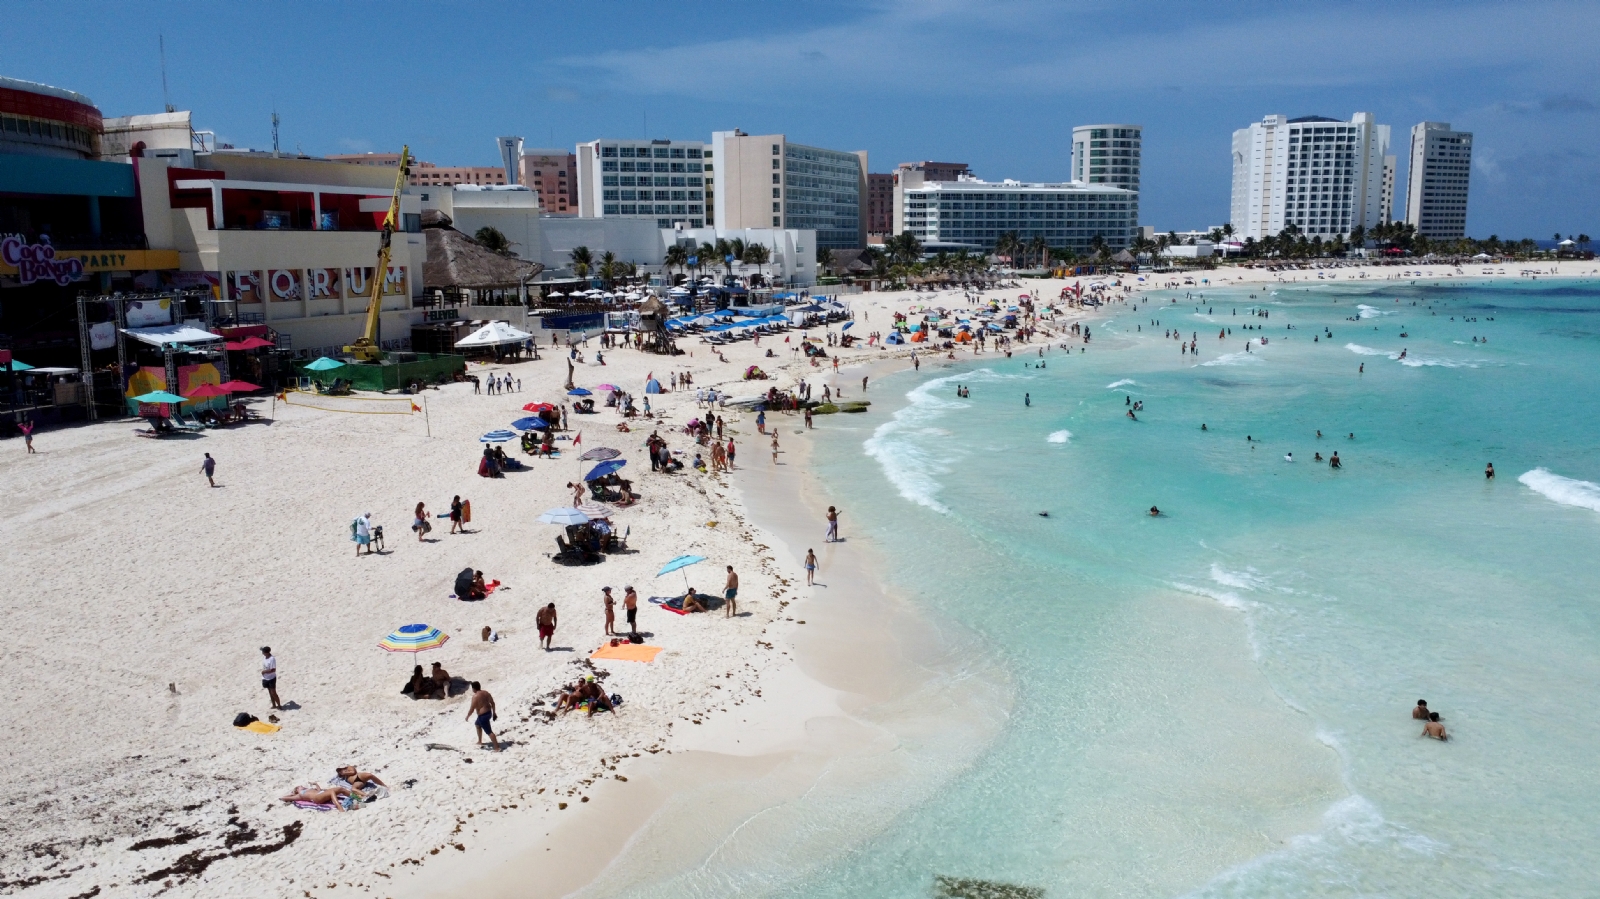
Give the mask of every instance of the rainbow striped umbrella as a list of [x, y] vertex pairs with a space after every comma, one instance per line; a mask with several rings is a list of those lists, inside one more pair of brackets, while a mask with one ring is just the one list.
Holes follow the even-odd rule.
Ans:
[[439, 647], [449, 640], [449, 636], [436, 628], [425, 624], [417, 623], [403, 626], [383, 639], [378, 645], [385, 650], [392, 652], [410, 651], [414, 653]]

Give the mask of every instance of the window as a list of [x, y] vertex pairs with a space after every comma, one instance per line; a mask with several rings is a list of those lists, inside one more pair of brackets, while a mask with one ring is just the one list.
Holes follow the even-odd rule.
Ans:
[[603, 193], [603, 200], [618, 200], [619, 198], [618, 190], [605, 190]]
[[780, 155], [780, 145], [778, 144], [771, 145], [772, 154], [775, 156]]
[[668, 200], [671, 198], [669, 191], [658, 190], [654, 192], [656, 201], [660, 201]]
[[614, 161], [602, 161], [602, 171], [618, 171], [618, 164]]
[[607, 187], [612, 186], [617, 186], [618, 182], [618, 177], [614, 175], [608, 175], [602, 177], [602, 185]]
[[680, 201], [687, 199], [685, 191], [678, 190], [670, 192], [671, 196], [671, 200]]
[[686, 179], [681, 176], [678, 176], [669, 178], [670, 186], [677, 187], [687, 186], [685, 184]]
[[670, 163], [670, 171], [675, 172], [682, 172], [686, 171], [684, 163], [678, 162]]
[[662, 159], [668, 158], [669, 154], [668, 148], [662, 147], [655, 147], [653, 153], [654, 157]]
[[777, 159], [772, 159], [772, 167], [775, 171], [780, 168], [780, 161]]
[[635, 163], [627, 161], [623, 161], [620, 165], [620, 170], [624, 172], [631, 172], [635, 171]]
[[617, 156], [617, 147], [601, 147], [601, 155], [603, 158], [608, 157], [613, 157]]
[[671, 214], [678, 215], [682, 215], [686, 213], [686, 206], [682, 204], [675, 204], [671, 206]]
[[619, 214], [619, 206], [615, 204], [606, 204], [603, 208], [603, 214], [610, 214], [612, 215]]
[[620, 150], [620, 156], [626, 158], [632, 158], [635, 154], [634, 148], [630, 147], [622, 147]]
[[681, 159], [685, 158], [685, 148], [671, 148], [670, 153], [671, 158], [677, 159]]
[[772, 190], [772, 195], [775, 200], [781, 197], [781, 189], [775, 186]]
[[688, 209], [689, 214], [703, 214], [703, 209], [701, 205], [695, 204], [689, 204]]
[[714, 165], [709, 163], [704, 166], [704, 171], [709, 172], [714, 172]]
[[772, 211], [776, 213], [781, 211], [781, 207], [780, 203], [772, 203]]
[[668, 172], [670, 168], [668, 163], [658, 162], [653, 164], [653, 170], [656, 172]]
[[777, 227], [781, 227], [780, 217], [775, 215], [772, 219], [772, 226], [776, 228]]
[[690, 148], [687, 151], [687, 157], [691, 159], [700, 159], [702, 156], [702, 149]]
[[540, 170], [533, 170], [532, 176], [541, 178], [542, 174]]
[[622, 204], [620, 208], [621, 210], [620, 214], [631, 215], [636, 214], [637, 206], [630, 204]]
[[660, 187], [669, 186], [669, 176], [655, 176], [653, 182], [655, 186]]
[[780, 174], [776, 172], [772, 174], [772, 184], [780, 184]]
[[623, 186], [634, 186], [636, 183], [636, 178], [633, 176], [625, 175], [620, 177], [620, 184]]
[[702, 192], [698, 190], [690, 190], [688, 193], [688, 199], [693, 200], [697, 200], [702, 199]]
[[[702, 178], [693, 176], [687, 178], [687, 182], [688, 186], [695, 187], [702, 185]], [[706, 179], [708, 183], [710, 179]]]
[[636, 191], [630, 190], [623, 190], [621, 193], [620, 199], [626, 201], [631, 201], [636, 199]]

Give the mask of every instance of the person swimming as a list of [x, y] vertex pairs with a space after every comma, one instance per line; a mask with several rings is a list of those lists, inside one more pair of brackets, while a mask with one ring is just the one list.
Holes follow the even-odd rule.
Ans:
[[1153, 505], [1150, 509], [1148, 514], [1152, 517], [1159, 517], [1161, 513], [1158, 507]]
[[1294, 460], [1292, 452], [1285, 453], [1285, 461], [1292, 463]]
[[1207, 431], [1208, 429], [1206, 424], [1202, 422], [1201, 430], [1203, 431]]

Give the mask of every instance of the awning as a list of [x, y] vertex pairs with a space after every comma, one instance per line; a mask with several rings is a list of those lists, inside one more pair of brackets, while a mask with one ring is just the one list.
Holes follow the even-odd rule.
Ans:
[[192, 344], [216, 342], [225, 340], [222, 336], [190, 325], [178, 324], [122, 329], [122, 333], [140, 341], [158, 347], [171, 343]]
[[455, 343], [455, 347], [481, 347], [520, 343], [529, 339], [533, 335], [512, 327], [505, 322], [492, 322]]

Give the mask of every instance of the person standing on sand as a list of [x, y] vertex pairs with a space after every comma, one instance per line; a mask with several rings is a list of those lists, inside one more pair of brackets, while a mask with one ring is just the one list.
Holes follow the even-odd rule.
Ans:
[[862, 385], [864, 393], [868, 390], [868, 377], [864, 376], [862, 380]]
[[804, 563], [804, 567], [806, 571], [807, 586], [815, 586], [814, 577], [815, 573], [818, 567], [817, 560], [813, 550], [808, 548]]
[[838, 533], [838, 521], [839, 511], [833, 506], [829, 506], [826, 517], [828, 523], [825, 535], [825, 542], [838, 542], [839, 538]]
[[602, 588], [605, 619], [605, 636], [617, 636], [614, 629], [615, 617], [615, 601], [612, 595], [612, 588], [608, 586]]
[[214, 481], [214, 476], [216, 465], [215, 461], [209, 453], [205, 453], [201, 471], [207, 479], [209, 484], [213, 488], [217, 486]]
[[736, 449], [734, 441], [732, 437], [728, 438], [726, 453], [729, 470], [733, 470], [735, 466]]
[[269, 646], [263, 646], [260, 648], [263, 658], [261, 665], [261, 684], [268, 692], [272, 710], [282, 710], [282, 704], [276, 691], [277, 679], [277, 662]]
[[756, 422], [759, 434], [765, 434], [766, 418], [763, 410], [758, 412], [756, 418]]
[[463, 505], [459, 495], [454, 495], [450, 505], [450, 517], [451, 525], [450, 534], [461, 533], [465, 533], [464, 525], [462, 519]]
[[725, 591], [726, 610], [725, 617], [733, 617], [737, 612], [737, 604], [736, 600], [739, 584], [739, 579], [732, 566], [726, 566], [727, 574], [727, 579], [725, 583]]
[[25, 448], [27, 454], [37, 454], [33, 446], [33, 434], [35, 426], [31, 420], [20, 423], [19, 427], [25, 439]]
[[638, 634], [636, 624], [638, 599], [634, 588], [630, 585], [625, 587], [624, 606], [626, 620], [630, 628], [630, 634]]
[[502, 751], [492, 728], [492, 722], [498, 717], [493, 696], [481, 687], [481, 683], [475, 680], [470, 684], [473, 693], [466, 720], [474, 720], [478, 748], [483, 745], [483, 735], [488, 734], [495, 752]]
[[555, 604], [551, 602], [537, 613], [536, 622], [541, 646], [548, 652], [552, 648], [551, 643], [557, 624], [557, 614]]

